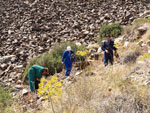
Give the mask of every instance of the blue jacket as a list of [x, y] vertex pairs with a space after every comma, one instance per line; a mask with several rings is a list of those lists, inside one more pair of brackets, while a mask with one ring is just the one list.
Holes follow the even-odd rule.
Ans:
[[72, 62], [75, 62], [75, 58], [76, 60], [74, 51], [71, 50], [70, 54], [69, 51], [66, 51], [63, 53], [62, 62], [64, 62], [65, 65], [72, 66]]
[[104, 42], [103, 43], [101, 48], [103, 51], [108, 50], [110, 54], [111, 53], [113, 56], [113, 50], [115, 50], [116, 52], [117, 48], [115, 47], [114, 46], [114, 41], [111, 40], [109, 44], [107, 40]]

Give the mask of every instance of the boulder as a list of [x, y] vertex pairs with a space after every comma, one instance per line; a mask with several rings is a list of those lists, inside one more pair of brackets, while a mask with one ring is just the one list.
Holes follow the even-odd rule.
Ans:
[[20, 90], [24, 88], [23, 87], [22, 85], [15, 85], [15, 88]]
[[29, 91], [27, 89], [23, 89], [22, 92], [22, 96], [28, 94]]
[[4, 56], [1, 58], [0, 59], [0, 63], [8, 62], [11, 61], [12, 58], [16, 56], [14, 55], [10, 55], [8, 56]]
[[75, 74], [75, 76], [77, 76], [81, 74], [83, 72], [81, 71], [77, 71]]
[[140, 38], [146, 33], [147, 29], [147, 27], [143, 26], [140, 27], [134, 30], [133, 31], [131, 34], [131, 36], [129, 38], [130, 41], [132, 42]]
[[7, 69], [8, 66], [9, 65], [4, 63], [0, 65], [0, 68], [3, 70]]
[[101, 47], [99, 47], [97, 51], [97, 52], [99, 55], [102, 51]]

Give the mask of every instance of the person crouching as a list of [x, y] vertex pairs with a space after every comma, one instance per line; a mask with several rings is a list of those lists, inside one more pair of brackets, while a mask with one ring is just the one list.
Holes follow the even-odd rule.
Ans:
[[48, 68], [40, 66], [41, 65], [33, 65], [33, 66], [29, 68], [29, 73], [28, 71], [29, 75], [29, 84], [31, 92], [32, 92], [38, 89], [38, 86], [40, 82], [40, 80], [43, 74], [44, 75], [48, 75], [49, 73], [49, 72]]

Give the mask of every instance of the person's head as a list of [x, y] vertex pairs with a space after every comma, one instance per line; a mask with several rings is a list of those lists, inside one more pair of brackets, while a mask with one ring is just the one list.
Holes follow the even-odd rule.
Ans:
[[71, 52], [69, 51], [71, 51], [71, 47], [69, 46], [67, 46], [67, 51]]
[[107, 35], [106, 38], [109, 42], [111, 40], [111, 36], [109, 35]]
[[49, 69], [45, 67], [43, 73], [41, 74], [45, 75], [48, 75], [49, 73]]

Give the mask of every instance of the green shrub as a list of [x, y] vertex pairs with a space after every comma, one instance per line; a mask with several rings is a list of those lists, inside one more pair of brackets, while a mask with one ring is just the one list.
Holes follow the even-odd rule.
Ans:
[[50, 71], [50, 73], [52, 76], [55, 72], [55, 67], [57, 72], [61, 72], [63, 68], [61, 61], [62, 63], [62, 57], [63, 53], [66, 49], [68, 45], [70, 45], [73, 51], [74, 50], [75, 52], [79, 50], [84, 50], [85, 48], [85, 46], [78, 46], [74, 43], [70, 43], [68, 42], [66, 43], [57, 44], [55, 47], [53, 47], [51, 51], [43, 54], [39, 57], [38, 57], [31, 59], [30, 63], [27, 66], [23, 75], [23, 79], [28, 76], [28, 70], [31, 66], [35, 64], [40, 65], [46, 67], [48, 67]]
[[9, 108], [11, 106], [12, 100], [10, 94], [9, 96], [9, 91], [4, 90], [2, 86], [0, 84], [0, 113], [5, 113], [8, 107]]
[[121, 36], [122, 28], [120, 24], [118, 24], [112, 23], [114, 24], [104, 25], [100, 28], [100, 34], [99, 32], [100, 36], [98, 40], [101, 41], [105, 39], [106, 37], [106, 35], [110, 35], [114, 38], [118, 37], [120, 34]]

